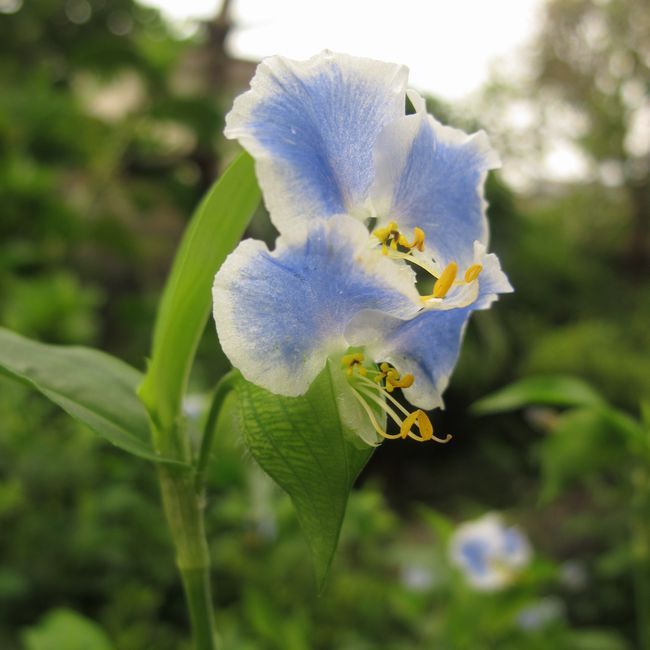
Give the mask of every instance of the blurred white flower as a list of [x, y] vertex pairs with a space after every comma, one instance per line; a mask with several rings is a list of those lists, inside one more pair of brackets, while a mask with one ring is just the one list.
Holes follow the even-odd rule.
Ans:
[[577, 560], [570, 560], [563, 563], [560, 567], [560, 582], [568, 589], [572, 591], [579, 591], [584, 589], [587, 587], [589, 580], [588, 574], [585, 566]]
[[516, 527], [506, 525], [499, 514], [489, 513], [480, 518], [460, 525], [451, 536], [449, 551], [451, 562], [461, 570], [469, 583], [478, 590], [491, 591], [500, 589], [511, 583], [522, 569], [530, 562], [531, 548], [526, 536]]
[[566, 612], [566, 608], [563, 601], [558, 598], [550, 597], [546, 597], [533, 604], [530, 605], [520, 611], [517, 617], [517, 623], [520, 628], [524, 630], [533, 631], [541, 629], [548, 625], [564, 618]]
[[204, 394], [188, 394], [183, 398], [182, 409], [184, 414], [187, 419], [193, 422], [198, 422], [207, 408], [209, 404], [208, 396]]
[[430, 568], [418, 565], [408, 565], [401, 568], [400, 575], [401, 582], [407, 590], [418, 593], [429, 591], [434, 583], [434, 575]]

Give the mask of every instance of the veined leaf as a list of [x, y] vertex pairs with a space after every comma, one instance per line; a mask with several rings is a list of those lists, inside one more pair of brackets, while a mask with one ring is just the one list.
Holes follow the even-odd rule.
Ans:
[[151, 448], [148, 422], [145, 410], [134, 392], [143, 377], [139, 372], [122, 361], [100, 351], [79, 347], [49, 345], [30, 340], [8, 330], [0, 328], [0, 371], [36, 389], [71, 415], [85, 424], [111, 443], [135, 455], [154, 461], [163, 461]]
[[247, 445], [257, 462], [290, 495], [313, 556], [318, 584], [322, 588], [335, 552], [350, 490], [356, 478], [372, 454], [373, 448], [358, 441], [354, 434], [342, 424], [337, 400], [341, 399], [339, 384], [332, 377], [332, 368], [328, 366], [322, 372], [304, 396], [293, 398], [278, 396], [248, 382], [240, 376], [234, 382], [238, 400], [240, 423]]
[[565, 376], [537, 376], [524, 379], [481, 399], [473, 405], [472, 410], [478, 414], [496, 413], [515, 410], [537, 404], [565, 407], [590, 406], [603, 405], [603, 398], [586, 383], [576, 378]]
[[240, 239], [260, 199], [252, 158], [243, 152], [230, 166], [209, 192], [198, 208], [184, 236], [174, 262], [162, 299], [154, 331], [152, 353], [145, 379], [139, 389], [139, 395], [159, 430], [168, 431], [174, 426], [181, 406], [182, 399], [195, 353], [211, 309], [211, 288], [216, 271]]

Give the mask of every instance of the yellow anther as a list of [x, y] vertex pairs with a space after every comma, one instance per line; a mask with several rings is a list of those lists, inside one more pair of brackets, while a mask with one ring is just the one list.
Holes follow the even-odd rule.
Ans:
[[392, 393], [397, 388], [407, 388], [413, 385], [414, 381], [414, 378], [412, 374], [406, 374], [400, 377], [400, 373], [388, 363], [384, 362], [380, 364], [380, 370], [375, 377], [374, 381], [379, 384], [385, 379], [385, 384], [383, 387], [388, 393]]
[[453, 284], [455, 280], [458, 270], [458, 265], [454, 262], [450, 262], [445, 268], [439, 278], [435, 283], [432, 296], [439, 299], [444, 298]]
[[[411, 413], [404, 419], [400, 428], [400, 436], [404, 439], [409, 437], [420, 442], [425, 442], [433, 439], [441, 441], [433, 436], [433, 426], [427, 414], [422, 409], [418, 409]], [[417, 424], [419, 431], [419, 435], [412, 432], [412, 427]]]
[[423, 253], [424, 248], [425, 234], [423, 230], [415, 226], [414, 231], [414, 239], [412, 243], [408, 247], [412, 249], [414, 248]]
[[478, 264], [473, 264], [466, 270], [465, 274], [464, 279], [467, 284], [477, 279], [479, 275], [483, 269], [482, 265]]
[[398, 241], [399, 245], [405, 248], [410, 249], [411, 245], [403, 234], [399, 234]]
[[358, 352], [344, 355], [341, 360], [343, 368], [346, 368], [346, 373], [349, 377], [353, 376], [355, 367], [360, 376], [365, 377], [367, 373], [366, 369], [361, 365], [364, 361], [364, 357], [363, 353]]
[[386, 387], [391, 393], [393, 388], [408, 388], [413, 385], [414, 381], [414, 376], [411, 374], [405, 374], [404, 376], [400, 377], [396, 371], [393, 373], [389, 372], [386, 378]]
[[405, 439], [411, 434], [411, 430], [415, 423], [418, 418], [419, 410], [416, 410], [411, 413], [404, 419], [400, 428], [400, 436]]
[[348, 367], [364, 362], [364, 357], [363, 353], [355, 352], [356, 353], [347, 354], [342, 357], [342, 366]]
[[[376, 376], [374, 382], [365, 377], [359, 378], [351, 385], [352, 391], [361, 406], [366, 413], [374, 430], [383, 439], [403, 439], [410, 438], [419, 442], [434, 441], [440, 443], [447, 443], [451, 438], [450, 434], [441, 439], [434, 435], [433, 426], [427, 414], [420, 409], [410, 412], [391, 394], [395, 387], [406, 388], [414, 383], [414, 375], [406, 374], [400, 378], [399, 372], [389, 364], [384, 362], [380, 366], [380, 372], [375, 373], [379, 376], [379, 383]], [[379, 424], [369, 402], [375, 403], [399, 428], [399, 432], [390, 435], [385, 428]], [[417, 427], [418, 433], [413, 432], [413, 427]], [[385, 385], [381, 386], [382, 379], [386, 380]]]
[[372, 234], [384, 245], [391, 237], [393, 235], [398, 232], [397, 229], [397, 225], [393, 220], [386, 226], [381, 228], [377, 228]]
[[418, 410], [418, 426], [420, 433], [421, 437], [426, 441], [433, 439], [433, 426], [427, 414], [423, 410]]

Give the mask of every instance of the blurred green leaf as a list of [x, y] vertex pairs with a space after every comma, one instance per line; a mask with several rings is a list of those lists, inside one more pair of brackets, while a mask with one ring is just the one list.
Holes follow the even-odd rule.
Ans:
[[139, 395], [159, 430], [168, 430], [173, 427], [179, 412], [182, 398], [197, 346], [209, 315], [211, 306], [211, 287], [215, 273], [242, 236], [260, 198], [252, 158], [243, 152], [222, 175], [199, 206], [184, 236], [174, 262], [161, 302], [154, 332], [152, 355], [145, 378], [139, 389]]
[[629, 455], [625, 442], [625, 436], [635, 432], [628, 427], [630, 423], [620, 418], [621, 414], [611, 409], [593, 409], [585, 408], [570, 411], [560, 416], [552, 432], [545, 441], [542, 450], [543, 483], [542, 490], [542, 500], [549, 501], [555, 498], [566, 488], [578, 481], [587, 481], [602, 472], [626, 466]]
[[112, 650], [113, 646], [106, 635], [100, 627], [90, 620], [70, 610], [64, 609], [57, 609], [48, 613], [37, 626], [27, 629], [23, 635], [23, 642], [26, 650]]
[[258, 463], [291, 497], [312, 552], [319, 589], [323, 588], [336, 549], [349, 494], [355, 480], [372, 454], [373, 447], [358, 444], [354, 434], [342, 424], [337, 404], [337, 387], [328, 365], [321, 373], [304, 396], [293, 398], [278, 396], [248, 382], [240, 376], [234, 381], [238, 398], [240, 422], [247, 446]]
[[626, 650], [630, 647], [618, 634], [604, 630], [587, 630], [573, 633], [570, 638], [569, 650]]
[[565, 376], [539, 376], [524, 379], [479, 400], [472, 407], [473, 413], [482, 414], [496, 413], [515, 410], [528, 406], [538, 404], [557, 406], [590, 406], [603, 404], [603, 400], [599, 394], [587, 384], [576, 378]]
[[154, 461], [164, 460], [155, 454], [150, 445], [148, 424], [145, 410], [136, 397], [135, 390], [142, 377], [138, 371], [118, 359], [99, 351], [87, 348], [49, 345], [30, 340], [0, 327], [0, 372], [31, 386], [114, 445], [137, 456]]

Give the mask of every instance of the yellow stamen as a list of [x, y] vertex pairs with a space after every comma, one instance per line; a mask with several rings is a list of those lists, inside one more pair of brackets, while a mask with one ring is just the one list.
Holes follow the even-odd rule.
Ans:
[[[373, 427], [377, 434], [386, 439], [410, 438], [420, 442], [433, 441], [445, 443], [452, 439], [449, 435], [444, 439], [436, 437], [433, 432], [433, 426], [427, 414], [420, 409], [410, 412], [391, 395], [395, 388], [407, 388], [413, 385], [414, 381], [413, 375], [409, 373], [400, 376], [399, 372], [388, 363], [383, 362], [373, 381], [366, 377], [365, 368], [359, 365], [363, 361], [364, 357], [362, 353], [352, 353], [342, 357], [342, 365], [346, 368], [348, 376], [352, 376], [354, 367], [359, 371], [359, 376], [351, 387], [354, 394], [368, 416]], [[399, 427], [399, 433], [389, 434], [380, 426], [374, 412], [366, 400], [373, 402]], [[419, 434], [412, 431], [414, 425], [419, 430]], [[404, 415], [399, 416], [395, 409]], [[384, 386], [380, 383], [385, 380]]]
[[414, 426], [418, 417], [419, 409], [409, 414], [409, 416], [404, 419], [400, 428], [400, 435], [404, 440], [408, 437], [411, 432], [412, 427]]
[[423, 253], [424, 247], [425, 233], [420, 227], [414, 227], [414, 238], [411, 243], [400, 231], [396, 222], [391, 220], [385, 227], [375, 229], [372, 234], [379, 240], [382, 245], [382, 253], [386, 256], [389, 252], [389, 247], [392, 252], [398, 252], [398, 245], [410, 251], [416, 249]]
[[433, 437], [433, 427], [431, 422], [429, 418], [425, 412], [421, 410], [417, 410], [418, 416], [418, 428], [423, 439], [426, 440], [431, 440]]
[[348, 367], [360, 363], [364, 361], [364, 357], [363, 353], [357, 352], [353, 353], [347, 354], [342, 357], [342, 366]]
[[466, 271], [464, 278], [465, 282], [469, 283], [477, 279], [479, 275], [483, 269], [482, 265], [478, 264], [472, 264]]
[[374, 429], [381, 437], [388, 439], [396, 439], [400, 437], [400, 434], [391, 435], [384, 431], [377, 421], [375, 416], [372, 410], [365, 401], [362, 395], [352, 387], [352, 392], [366, 413]]
[[346, 368], [346, 373], [349, 377], [353, 376], [355, 368], [359, 374], [364, 377], [367, 375], [367, 370], [361, 365], [364, 360], [364, 355], [359, 352], [344, 355], [341, 360], [343, 368]]
[[445, 297], [455, 280], [458, 270], [458, 265], [454, 262], [450, 262], [445, 268], [434, 286], [432, 297], [440, 299]]
[[418, 227], [414, 227], [414, 239], [412, 243], [408, 247], [412, 249], [414, 248], [423, 253], [424, 249], [425, 234], [423, 230]]
[[412, 386], [414, 382], [414, 376], [411, 374], [405, 374], [400, 378], [399, 376], [395, 377], [391, 376], [387, 377], [387, 381], [395, 388], [408, 388]]
[[376, 229], [373, 234], [383, 245], [390, 239], [393, 234], [398, 233], [397, 229], [397, 225], [393, 220], [384, 227]]

